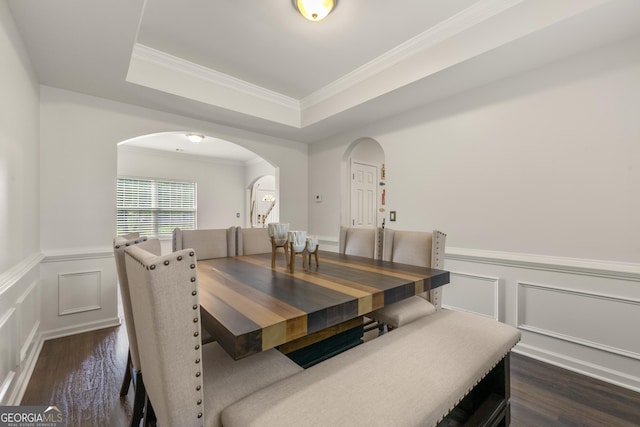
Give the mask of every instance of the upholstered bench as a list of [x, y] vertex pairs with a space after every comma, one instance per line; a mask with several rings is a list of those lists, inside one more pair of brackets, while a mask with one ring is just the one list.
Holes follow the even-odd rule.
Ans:
[[221, 413], [224, 427], [274, 426], [435, 426], [445, 418], [474, 425], [509, 425], [509, 352], [520, 340], [520, 333], [515, 328], [481, 316], [441, 309], [436, 313], [418, 320], [260, 390], [229, 406]]

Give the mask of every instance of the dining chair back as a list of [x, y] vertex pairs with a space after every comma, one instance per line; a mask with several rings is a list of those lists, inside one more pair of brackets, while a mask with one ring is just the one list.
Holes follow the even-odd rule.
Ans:
[[376, 258], [378, 253], [377, 249], [378, 245], [378, 229], [374, 228], [362, 228], [348, 227], [340, 226], [339, 247], [339, 253], [350, 255], [360, 256], [370, 258]]
[[114, 249], [114, 255], [116, 266], [118, 280], [121, 296], [124, 315], [132, 361], [134, 369], [140, 371], [140, 362], [136, 337], [135, 328], [135, 323], [133, 318], [130, 294], [130, 289], [126, 270], [125, 259], [125, 249], [135, 245], [139, 245], [149, 252], [157, 255], [161, 255], [161, 246], [158, 238], [153, 238], [141, 237], [130, 239], [126, 239], [130, 236], [116, 236], [113, 241]]
[[[382, 260], [396, 262], [430, 268], [440, 269], [444, 269], [444, 261], [446, 238], [446, 234], [435, 229], [431, 232], [409, 231], [404, 231], [389, 229], [384, 229]], [[441, 309], [441, 298], [442, 290], [441, 287], [430, 291], [427, 298], [437, 309]]]
[[201, 334], [198, 289], [196, 279], [196, 259], [194, 249], [185, 249], [163, 256], [157, 256], [140, 248], [132, 247], [126, 250], [126, 267], [130, 282], [135, 283], [131, 288], [131, 296], [140, 352], [140, 358], [145, 374], [145, 387], [160, 425], [194, 425], [202, 416], [203, 410]]
[[141, 368], [135, 324], [130, 294], [130, 288], [126, 270], [125, 255], [125, 249], [135, 245], [143, 248], [147, 251], [157, 255], [161, 255], [161, 245], [158, 238], [139, 237], [139, 233], [132, 233], [115, 237], [113, 241], [114, 255], [119, 286], [129, 346], [129, 355], [120, 392], [120, 396], [126, 396], [130, 385], [133, 381], [135, 391], [134, 396], [134, 404], [131, 425], [138, 425], [143, 415], [145, 396], [145, 392], [142, 379]]
[[174, 229], [173, 234], [172, 249], [174, 252], [185, 248], [191, 248], [195, 250], [199, 259], [204, 260], [232, 256], [236, 256], [236, 227], [230, 227], [225, 229], [207, 229], [183, 230], [178, 228]]
[[272, 246], [271, 239], [268, 233], [268, 228], [247, 228], [237, 227], [237, 241], [238, 255], [249, 255], [267, 253], [272, 253]]
[[140, 233], [138, 232], [131, 232], [129, 233], [117, 236], [118, 237], [125, 240], [129, 240], [136, 239], [140, 237]]

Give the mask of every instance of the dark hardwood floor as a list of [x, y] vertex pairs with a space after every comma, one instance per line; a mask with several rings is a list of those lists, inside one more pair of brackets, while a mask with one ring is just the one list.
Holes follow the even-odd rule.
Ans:
[[52, 340], [45, 342], [20, 405], [57, 405], [64, 415], [67, 427], [78, 426], [94, 427], [105, 426], [125, 426], [130, 424], [133, 405], [133, 387], [131, 386], [126, 399], [120, 399], [119, 394], [128, 354], [128, 343], [125, 325], [109, 328]]
[[600, 426], [604, 427], [621, 426], [640, 426], [640, 393], [636, 392], [585, 376], [514, 353], [511, 359], [511, 413], [513, 426]]
[[[133, 399], [133, 386], [126, 399], [120, 399], [119, 392], [128, 350], [125, 326], [120, 326], [48, 341], [45, 343], [22, 401], [22, 405], [57, 405], [66, 416], [68, 426], [125, 426], [129, 424]], [[616, 426], [640, 426], [640, 393], [621, 388], [513, 353], [511, 363], [511, 425], [516, 427], [575, 426], [611, 427]]]

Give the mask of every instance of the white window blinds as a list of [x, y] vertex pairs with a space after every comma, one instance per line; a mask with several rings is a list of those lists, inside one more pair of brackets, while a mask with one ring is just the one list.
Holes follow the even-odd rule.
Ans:
[[171, 235], [174, 228], [189, 229], [196, 229], [196, 184], [192, 182], [183, 182], [130, 178], [118, 178], [117, 189], [117, 231], [118, 235], [139, 231], [141, 235]]

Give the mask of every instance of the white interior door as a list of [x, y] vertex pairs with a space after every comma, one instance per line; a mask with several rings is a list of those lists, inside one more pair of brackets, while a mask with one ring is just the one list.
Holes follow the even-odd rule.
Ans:
[[351, 227], [377, 227], [377, 217], [376, 213], [377, 207], [377, 167], [375, 166], [356, 162], [352, 162], [351, 165]]

